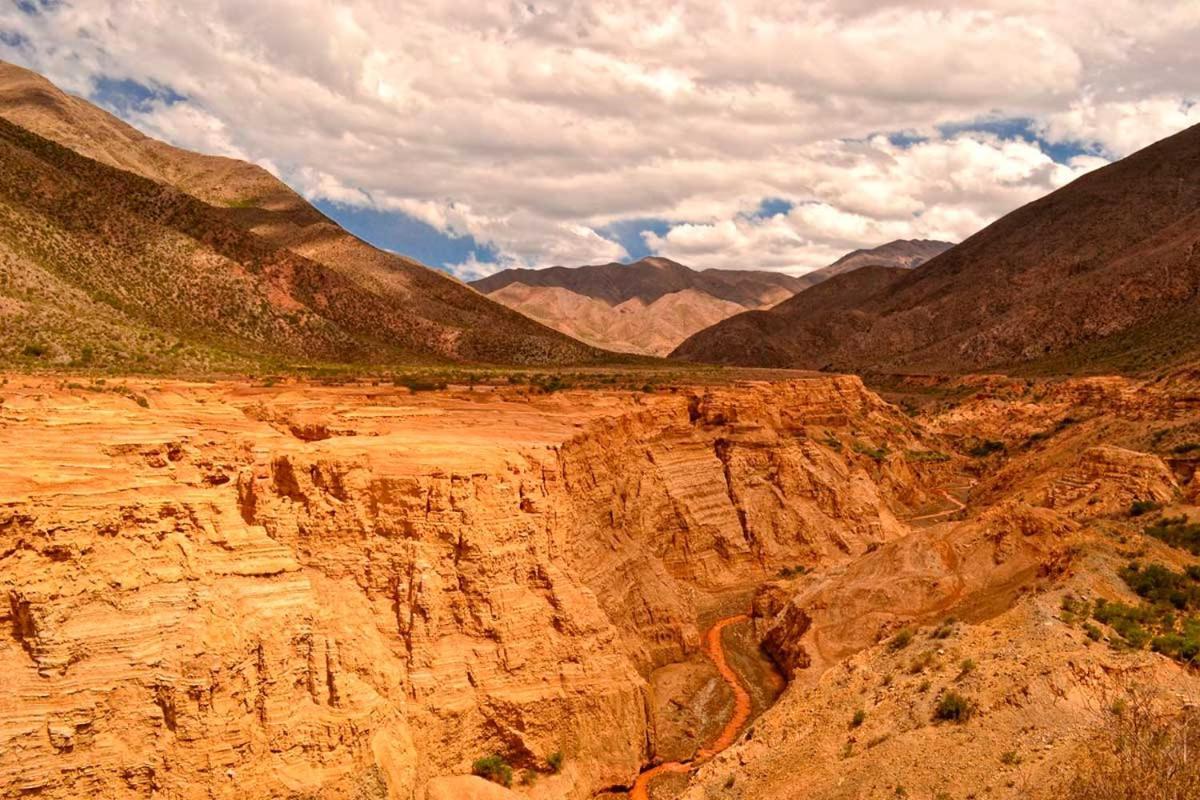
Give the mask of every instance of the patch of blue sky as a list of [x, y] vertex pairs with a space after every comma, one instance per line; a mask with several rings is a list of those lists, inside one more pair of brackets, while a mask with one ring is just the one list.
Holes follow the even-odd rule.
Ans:
[[470, 235], [459, 236], [441, 231], [429, 224], [401, 212], [340, 204], [325, 200], [316, 200], [315, 206], [351, 233], [377, 247], [413, 258], [427, 265], [450, 272], [449, 267], [474, 259], [481, 263], [497, 263], [500, 254], [493, 245], [479, 242]]

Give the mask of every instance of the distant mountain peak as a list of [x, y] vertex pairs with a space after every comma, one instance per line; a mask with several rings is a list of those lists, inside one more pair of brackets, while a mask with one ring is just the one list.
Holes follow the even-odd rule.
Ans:
[[664, 355], [694, 331], [743, 310], [768, 307], [788, 298], [806, 284], [787, 274], [753, 271], [721, 270], [698, 271], [663, 256], [649, 256], [627, 264], [617, 262], [571, 268], [558, 266], [540, 270], [512, 269], [472, 282], [472, 287], [558, 330], [598, 346], [624, 351]]

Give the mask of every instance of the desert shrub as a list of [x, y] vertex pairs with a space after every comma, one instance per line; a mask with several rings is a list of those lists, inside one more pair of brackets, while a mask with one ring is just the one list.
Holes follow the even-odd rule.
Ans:
[[913, 631], [908, 628], [903, 628], [895, 634], [889, 642], [888, 648], [893, 651], [898, 651], [907, 647], [913, 641]]
[[996, 453], [1005, 451], [1006, 447], [1003, 442], [992, 440], [984, 440], [969, 449], [968, 454], [977, 458], [984, 458]]
[[1182, 610], [1192, 607], [1200, 607], [1200, 585], [1183, 572], [1179, 573], [1159, 564], [1151, 564], [1143, 567], [1135, 562], [1119, 571], [1120, 577], [1141, 597], [1153, 603], [1168, 603], [1178, 609]]
[[938, 451], [925, 451], [907, 450], [905, 454], [908, 459], [912, 461], [923, 462], [932, 462], [937, 463], [949, 461], [951, 457], [946, 454]]
[[1172, 547], [1185, 550], [1195, 555], [1200, 555], [1200, 523], [1189, 523], [1186, 516], [1168, 518], [1164, 517], [1145, 529], [1145, 533], [1162, 541]]
[[22, 356], [33, 358], [40, 358], [47, 354], [48, 351], [46, 347], [40, 344], [34, 343], [30, 343], [25, 345], [22, 351]]
[[1078, 620], [1087, 618], [1089, 611], [1088, 603], [1075, 597], [1075, 596], [1069, 593], [1062, 598], [1060, 607], [1062, 612], [1062, 620], [1069, 625], [1074, 625]]
[[929, 650], [923, 653], [912, 661], [909, 666], [908, 671], [910, 675], [916, 675], [921, 673], [935, 664], [936, 658], [935, 651]]
[[938, 701], [934, 711], [934, 719], [942, 721], [950, 721], [960, 724], [965, 723], [972, 715], [974, 710], [971, 701], [962, 695], [950, 689], [944, 693]]
[[858, 728], [865, 722], [866, 716], [865, 710], [859, 709], [853, 715], [850, 725], [851, 728]]
[[867, 456], [878, 462], [884, 461], [890, 452], [886, 446], [876, 448], [861, 442], [854, 441], [852, 445], [854, 452]]
[[[1093, 617], [1097, 622], [1110, 626], [1116, 635], [1109, 642], [1119, 649], [1142, 649], [1148, 644], [1154, 651], [1184, 663], [1196, 664], [1200, 656], [1200, 619], [1186, 612], [1200, 607], [1200, 568], [1178, 573], [1160, 565], [1141, 566], [1132, 564], [1120, 572], [1121, 576], [1133, 590], [1147, 601], [1138, 606], [1101, 599], [1096, 600]], [[1099, 639], [1100, 631], [1085, 625], [1085, 631], [1090, 638]]]
[[1187, 455], [1195, 452], [1200, 451], [1200, 442], [1189, 442], [1177, 446], [1172, 449], [1172, 453], [1176, 455]]
[[472, 774], [509, 788], [512, 784], [513, 770], [504, 758], [498, 755], [493, 755], [478, 759], [472, 764]]
[[1023, 759], [1015, 750], [1010, 750], [1003, 753], [1000, 760], [1003, 764], [1011, 766], [1019, 765]]
[[557, 374], [550, 375], [535, 375], [531, 381], [531, 383], [537, 391], [546, 394], [550, 394], [571, 388], [572, 384], [564, 376]]
[[547, 763], [551, 772], [557, 774], [561, 771], [564, 761], [564, 755], [561, 751], [557, 751], [547, 756]]
[[445, 390], [447, 387], [447, 383], [443, 381], [437, 381], [410, 376], [395, 376], [393, 379], [393, 385], [409, 389], [409, 391], [415, 393], [420, 392]]
[[1172, 632], [1154, 637], [1150, 643], [1151, 649], [1179, 661], [1195, 664], [1200, 653], [1200, 632], [1194, 629], [1189, 632]]
[[1143, 500], [1139, 499], [1132, 502], [1129, 511], [1129, 515], [1133, 517], [1142, 516], [1162, 508], [1160, 504], [1152, 500]]
[[976, 662], [972, 659], [966, 658], [961, 661], [959, 677], [960, 679], [968, 675], [974, 671], [976, 667]]
[[1064, 795], [1064, 800], [1184, 800], [1200, 797], [1200, 709], [1192, 706], [1182, 708], [1160, 705], [1147, 692], [1135, 691], [1112, 706], [1098, 718], [1094, 742], [1080, 750], [1080, 760], [1074, 767], [1074, 774]]
[[948, 617], [936, 628], [930, 633], [930, 637], [934, 639], [941, 640], [948, 638], [953, 634], [954, 628], [958, 621], [955, 617]]
[[780, 569], [778, 575], [782, 578], [789, 578], [795, 576], [799, 576], [803, 575], [807, 572], [807, 568], [803, 565], [797, 565], [793, 567], [784, 567]]

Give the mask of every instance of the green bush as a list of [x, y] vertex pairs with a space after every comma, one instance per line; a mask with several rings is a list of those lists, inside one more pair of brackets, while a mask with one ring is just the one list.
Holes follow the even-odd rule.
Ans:
[[865, 722], [866, 716], [865, 710], [859, 709], [853, 715], [850, 725], [851, 728], [858, 728]]
[[557, 774], [561, 771], [564, 761], [564, 754], [560, 751], [556, 751], [547, 757], [547, 763], [552, 773]]
[[952, 689], [944, 693], [935, 707], [934, 718], [941, 721], [951, 721], [963, 725], [972, 715], [974, 710], [972, 702]]
[[1200, 555], [1200, 523], [1189, 523], [1186, 516], [1168, 518], [1164, 517], [1145, 529], [1145, 533], [1164, 542], [1169, 546], [1188, 551], [1194, 555]]
[[852, 449], [859, 454], [865, 455], [878, 462], [882, 462], [887, 458], [889, 451], [886, 446], [875, 448], [861, 442], [852, 442]]
[[472, 769], [473, 774], [506, 787], [512, 787], [513, 769], [502, 756], [495, 755], [477, 759], [474, 763]]
[[985, 440], [971, 448], [968, 452], [971, 456], [979, 458], [984, 458], [996, 453], [1006, 451], [1006, 446], [1002, 442], [991, 440]]
[[408, 376], [395, 376], [393, 379], [393, 384], [398, 387], [408, 388], [413, 393], [428, 391], [437, 391], [444, 390], [448, 387], [445, 381], [437, 381]]
[[1196, 607], [1200, 607], [1200, 584], [1188, 577], [1187, 573], [1177, 573], [1162, 565], [1154, 564], [1143, 567], [1133, 563], [1119, 572], [1120, 577], [1140, 596], [1154, 603], [1168, 603], [1180, 610]]
[[1152, 500], [1136, 500], [1130, 505], [1129, 515], [1135, 517], [1142, 516], [1162, 508], [1160, 504]]
[[898, 651], [910, 645], [913, 638], [913, 634], [912, 630], [908, 628], [904, 628], [897, 632], [893, 638], [889, 642], [889, 649], [893, 651]]
[[925, 451], [907, 450], [905, 454], [908, 459], [912, 461], [923, 462], [933, 462], [937, 463], [949, 461], [951, 457], [946, 454], [938, 451]]

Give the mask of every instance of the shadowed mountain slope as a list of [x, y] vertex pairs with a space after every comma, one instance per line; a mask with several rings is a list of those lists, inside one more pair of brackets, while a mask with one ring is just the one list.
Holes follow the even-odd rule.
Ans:
[[1031, 368], [1135, 372], [1197, 357], [1196, 302], [1200, 277], [1200, 127], [1193, 127], [1088, 175], [1008, 215], [961, 244], [912, 271], [861, 277], [858, 271], [836, 277], [763, 313], [738, 315], [690, 337], [672, 355], [694, 361], [850, 370], [921, 371], [969, 371], [1026, 364]]
[[471, 283], [490, 297], [566, 334], [603, 348], [634, 353], [665, 355], [690, 334], [743, 310], [769, 307], [791, 296], [806, 285], [803, 280], [781, 273], [741, 270], [695, 270], [665, 258], [649, 257], [630, 264], [615, 263], [574, 268], [556, 267], [541, 270], [510, 269]]
[[897, 267], [908, 269], [915, 268], [953, 247], [953, 243], [934, 240], [895, 240], [878, 247], [852, 251], [827, 267], [802, 275], [801, 279], [812, 285], [822, 282], [837, 275], [843, 274], [867, 266]]
[[513, 283], [539, 287], [559, 287], [615, 305], [635, 298], [650, 303], [669, 293], [693, 289], [720, 299], [751, 307], [759, 306], [786, 298], [806, 285], [802, 280], [782, 273], [746, 270], [695, 270], [666, 258], [649, 257], [629, 264], [614, 263], [573, 268], [555, 267], [544, 269], [510, 269], [470, 283], [477, 289], [488, 294]]

